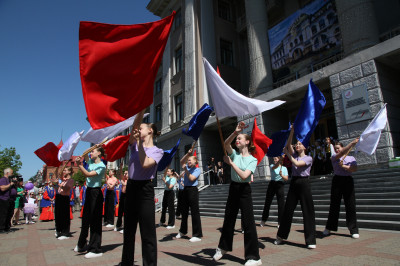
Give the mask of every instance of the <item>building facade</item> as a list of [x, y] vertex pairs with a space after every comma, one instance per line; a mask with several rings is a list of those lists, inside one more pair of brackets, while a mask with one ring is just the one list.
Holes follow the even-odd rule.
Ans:
[[[215, 67], [219, 67], [222, 78], [233, 88], [244, 95], [267, 101], [279, 99], [287, 102], [283, 105], [257, 116], [258, 127], [268, 136], [277, 131], [287, 129], [289, 121], [294, 121], [311, 78], [325, 96], [327, 103], [311, 140], [330, 136], [347, 143], [359, 135], [386, 102], [388, 113], [388, 125], [382, 133], [376, 153], [369, 157], [361, 153], [354, 155], [361, 167], [377, 167], [386, 166], [389, 159], [399, 155], [400, 132], [399, 128], [400, 100], [400, 17], [400, 2], [395, 0], [378, 1], [364, 0], [151, 0], [146, 9], [161, 18], [170, 15], [174, 9], [177, 13], [154, 86], [154, 102], [149, 109], [149, 121], [156, 123], [162, 134], [158, 139], [157, 145], [164, 149], [171, 149], [181, 137], [181, 145], [171, 167], [179, 169], [179, 160], [192, 145], [192, 139], [181, 134], [182, 128], [186, 127], [191, 118], [204, 103], [212, 103], [207, 90], [202, 63], [203, 56]], [[207, 162], [210, 157], [215, 157], [217, 161], [222, 160], [223, 152], [215, 117], [211, 117], [195, 147], [202, 170], [207, 171]], [[346, 118], [351, 109], [344, 104], [344, 96], [352, 93], [358, 91], [367, 107], [367, 114], [355, 122]], [[248, 131], [252, 128], [253, 116], [225, 118], [221, 122], [224, 139], [232, 132], [239, 120], [250, 124]], [[257, 169], [256, 176], [264, 177], [268, 175], [268, 161], [266, 157]]]

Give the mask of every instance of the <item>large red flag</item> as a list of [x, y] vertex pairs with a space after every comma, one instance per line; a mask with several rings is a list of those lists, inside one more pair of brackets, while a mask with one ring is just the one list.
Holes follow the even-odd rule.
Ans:
[[270, 139], [261, 132], [257, 125], [256, 119], [255, 117], [251, 136], [254, 145], [256, 149], [255, 150], [252, 154], [256, 159], [257, 157], [257, 164], [259, 164], [267, 152], [269, 147], [272, 143], [272, 140]]
[[81, 22], [79, 33], [79, 47], [80, 71], [83, 95], [88, 119], [91, 126], [94, 130], [111, 126], [131, 117], [151, 104], [153, 100], [153, 86], [169, 34], [175, 13], [156, 22], [132, 25], [117, 25], [92, 22]]
[[118, 159], [125, 157], [128, 148], [130, 135], [126, 135], [121, 136], [118, 136], [113, 139], [107, 143], [102, 145], [105, 150], [106, 158], [106, 160], [112, 162]]
[[61, 165], [61, 163], [58, 159], [58, 153], [60, 148], [59, 148], [52, 142], [50, 142], [38, 149], [34, 152], [47, 166], [53, 166], [57, 167]]

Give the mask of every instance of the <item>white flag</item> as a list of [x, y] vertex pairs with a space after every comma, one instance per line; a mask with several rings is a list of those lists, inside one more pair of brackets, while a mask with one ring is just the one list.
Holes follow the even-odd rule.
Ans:
[[237, 116], [242, 116], [247, 114], [256, 115], [268, 110], [272, 109], [286, 102], [285, 101], [277, 100], [270, 102], [263, 101], [251, 98], [246, 97], [236, 91], [227, 85], [205, 58], [203, 60], [208, 88], [212, 98], [213, 104], [216, 114], [220, 118], [224, 117]]
[[356, 144], [355, 151], [361, 151], [371, 155], [375, 152], [377, 146], [380, 138], [381, 132], [384, 129], [387, 122], [387, 115], [386, 104], [385, 104], [371, 122], [361, 135], [358, 143]]
[[[86, 134], [82, 137], [82, 141], [90, 142], [95, 144], [99, 143], [105, 139], [106, 137], [110, 139], [115, 136], [117, 135], [132, 125], [136, 115], [135, 115], [130, 118], [112, 126], [96, 130], [94, 130], [91, 128], [88, 130]], [[147, 113], [143, 115], [145, 117], [149, 114]]]
[[69, 160], [73, 154], [74, 151], [78, 144], [81, 139], [82, 135], [83, 135], [84, 131], [82, 131], [79, 133], [77, 132], [73, 133], [63, 145], [60, 149], [58, 153], [58, 160], [60, 161]]

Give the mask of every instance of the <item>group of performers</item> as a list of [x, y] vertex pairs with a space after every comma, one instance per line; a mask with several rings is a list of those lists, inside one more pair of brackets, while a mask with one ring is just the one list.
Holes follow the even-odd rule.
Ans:
[[[121, 265], [133, 265], [134, 259], [136, 229], [139, 224], [142, 247], [143, 265], [157, 265], [157, 248], [153, 178], [156, 178], [157, 165], [163, 155], [163, 150], [154, 145], [154, 139], [159, 133], [154, 124], [141, 123], [144, 111], [136, 115], [129, 141], [130, 158], [128, 171], [125, 171], [121, 179], [121, 186], [117, 187], [118, 180], [114, 171], [110, 171], [102, 192], [102, 180], [106, 175], [106, 167], [101, 160], [105, 150], [99, 145], [95, 145], [89, 156], [84, 158], [88, 165], [87, 170], [82, 164], [81, 157], [76, 158], [76, 163], [86, 178], [86, 186], [82, 188], [82, 226], [75, 252], [87, 252], [85, 258], [93, 258], [102, 256], [101, 242], [102, 238], [102, 215], [104, 211], [104, 225], [124, 234]], [[231, 167], [231, 181], [220, 239], [213, 259], [218, 262], [227, 252], [232, 251], [235, 224], [239, 209], [241, 213], [241, 224], [244, 235], [245, 265], [261, 265], [258, 244], [258, 237], [254, 216], [251, 185], [251, 177], [257, 167], [257, 159], [250, 154], [254, 148], [250, 136], [241, 132], [247, 126], [241, 121], [233, 132], [224, 142], [226, 153], [223, 161]], [[299, 141], [292, 147], [294, 128], [292, 124], [287, 144], [283, 151], [292, 165], [292, 176], [286, 200], [284, 198], [284, 181], [288, 180], [288, 172], [282, 161], [282, 157], [275, 157], [271, 166], [271, 181], [268, 186], [265, 205], [260, 226], [264, 226], [269, 216], [269, 208], [275, 193], [278, 199], [278, 216], [279, 228], [276, 236], [275, 245], [282, 244], [289, 236], [294, 211], [299, 201], [302, 207], [305, 239], [306, 246], [310, 249], [316, 248], [315, 213], [309, 177], [313, 160], [311, 156], [306, 155], [306, 147]], [[182, 215], [180, 228], [175, 238], [180, 239], [188, 234], [188, 217], [190, 209], [192, 224], [192, 235], [189, 242], [200, 242], [203, 236], [199, 206], [198, 180], [201, 170], [195, 166], [198, 162], [191, 149], [180, 160], [182, 169], [180, 174], [169, 168], [165, 170], [163, 178], [165, 189], [161, 219], [159, 225], [165, 224], [167, 208], [169, 216], [167, 229], [175, 229], [174, 185], [178, 183], [179, 187], [177, 215]], [[336, 143], [331, 160], [335, 175], [332, 182], [331, 201], [328, 220], [324, 233], [325, 237], [337, 229], [341, 198], [343, 197], [346, 207], [346, 222], [353, 238], [359, 238], [355, 209], [354, 182], [350, 174], [358, 169], [354, 157], [347, 155], [348, 151], [359, 141], [356, 139], [345, 147], [340, 143]], [[44, 202], [42, 216], [51, 216], [51, 208], [55, 208], [56, 220], [56, 233], [58, 237], [68, 237], [70, 221], [64, 213], [70, 201], [69, 194], [73, 184], [71, 180], [72, 169], [66, 167], [63, 171], [57, 194], [51, 184], [46, 188], [43, 196]], [[118, 214], [117, 223], [114, 227], [114, 218]], [[122, 213], [124, 217], [124, 229], [122, 230]], [[233, 140], [237, 149], [231, 147]]]

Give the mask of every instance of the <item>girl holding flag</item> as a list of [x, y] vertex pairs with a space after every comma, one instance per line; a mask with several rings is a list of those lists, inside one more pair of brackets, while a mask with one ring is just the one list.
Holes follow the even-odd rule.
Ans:
[[353, 239], [358, 239], [359, 237], [358, 227], [357, 225], [355, 197], [354, 182], [351, 174], [357, 170], [357, 162], [353, 156], [346, 156], [349, 152], [358, 142], [360, 138], [356, 138], [345, 147], [344, 148], [342, 142], [336, 142], [334, 148], [336, 154], [332, 155], [331, 159], [334, 172], [334, 176], [332, 180], [331, 191], [331, 197], [329, 213], [326, 228], [323, 233], [324, 236], [328, 236], [331, 231], [337, 231], [341, 199], [343, 196], [346, 213], [346, 224]]
[[299, 201], [300, 201], [302, 209], [305, 240], [307, 246], [310, 250], [316, 248], [315, 214], [309, 179], [312, 163], [312, 157], [305, 154], [306, 148], [299, 140], [297, 142], [294, 150], [291, 144], [293, 139], [294, 129], [294, 124], [292, 124], [291, 129], [284, 152], [292, 164], [292, 177], [288, 193], [286, 199], [283, 216], [280, 222], [280, 226], [278, 230], [277, 237], [274, 243], [276, 245], [282, 244], [283, 240], [288, 238], [293, 217], [294, 211]]
[[197, 242], [201, 241], [201, 237], [203, 236], [202, 231], [201, 221], [199, 207], [199, 195], [197, 187], [198, 183], [198, 179], [201, 173], [200, 168], [195, 167], [198, 163], [197, 157], [191, 156], [192, 152], [192, 149], [189, 149], [188, 153], [183, 156], [180, 162], [183, 170], [184, 170], [184, 186], [182, 202], [182, 215], [181, 226], [179, 232], [176, 236], [177, 240], [178, 239], [187, 234], [187, 224], [189, 209], [190, 208], [192, 219], [192, 238], [188, 241], [193, 242]]
[[[81, 163], [81, 157], [76, 157], [76, 164], [84, 175], [86, 176], [86, 186], [87, 184], [86, 194], [83, 212], [81, 232], [79, 238], [78, 243], [74, 250], [76, 252], [83, 252], [88, 251], [84, 258], [92, 258], [99, 257], [103, 255], [101, 248], [102, 228], [102, 215], [103, 195], [101, 189], [101, 184], [102, 180], [105, 176], [106, 167], [101, 160], [102, 156], [104, 156], [104, 149], [97, 144], [90, 154], [91, 156], [91, 160], [86, 154], [85, 159], [88, 165], [87, 171]], [[87, 239], [89, 231], [90, 227], [90, 238], [88, 246], [87, 244]]]
[[[56, 218], [56, 235], [59, 240], [69, 239], [70, 234], [70, 193], [72, 192], [72, 188], [74, 184], [74, 180], [71, 177], [73, 173], [72, 167], [67, 167], [62, 170], [61, 182], [58, 188], [58, 192], [56, 195], [55, 218]], [[56, 170], [56, 177], [58, 180], [58, 167]]]
[[270, 207], [274, 196], [276, 194], [278, 205], [278, 228], [281, 221], [283, 213], [284, 207], [284, 182], [288, 180], [288, 172], [286, 167], [282, 165], [283, 162], [282, 157], [278, 156], [279, 157], [273, 157], [274, 164], [270, 164], [271, 176], [271, 180], [269, 183], [268, 188], [266, 194], [265, 202], [261, 221], [260, 226], [263, 227], [269, 216]]
[[132, 130], [129, 141], [129, 148], [131, 153], [128, 171], [129, 173], [129, 179], [127, 183], [124, 216], [124, 238], [121, 265], [133, 265], [134, 259], [135, 238], [138, 222], [140, 227], [142, 246], [143, 265], [157, 265], [157, 245], [155, 221], [154, 187], [152, 181], [156, 176], [157, 166], [163, 155], [163, 150], [154, 145], [153, 139], [160, 134], [154, 124], [141, 123], [144, 115], [144, 109], [136, 117], [133, 123]]
[[[261, 265], [262, 263], [259, 254], [257, 232], [254, 217], [251, 186], [250, 187], [251, 176], [255, 171], [257, 164], [257, 159], [250, 154], [255, 148], [249, 135], [240, 133], [245, 127], [244, 122], [240, 122], [233, 133], [225, 140], [225, 148], [228, 156], [224, 156], [224, 162], [231, 166], [231, 181], [226, 207], [222, 232], [216, 253], [213, 257], [215, 261], [219, 261], [227, 251], [232, 251], [232, 247], [235, 223], [239, 209], [241, 210], [242, 229], [244, 233], [245, 259], [246, 261], [245, 265]], [[239, 151], [232, 150], [231, 143], [236, 137], [235, 144]]]
[[162, 180], [165, 184], [164, 191], [162, 206], [162, 212], [159, 226], [162, 226], [165, 222], [166, 211], [167, 207], [168, 209], [169, 216], [167, 229], [171, 229], [175, 228], [175, 209], [174, 205], [175, 197], [173, 188], [176, 183], [177, 177], [177, 173], [172, 169], [169, 166], [165, 169], [164, 174]]

